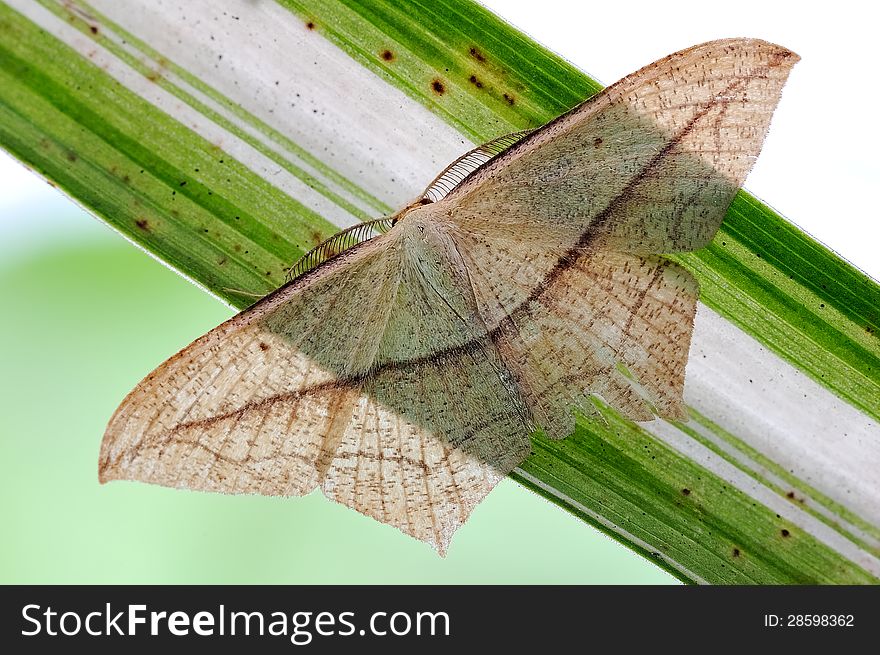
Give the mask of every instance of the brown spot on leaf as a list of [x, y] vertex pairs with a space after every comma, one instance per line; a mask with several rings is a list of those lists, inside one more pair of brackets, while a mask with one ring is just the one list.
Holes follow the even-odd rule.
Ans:
[[512, 95], [508, 93], [504, 93], [503, 96], [504, 100], [510, 105], [512, 106], [515, 104], [515, 100], [513, 96]]
[[432, 89], [436, 94], [441, 95], [445, 94], [445, 86], [440, 79], [433, 80], [431, 85]]
[[593, 145], [597, 148], [601, 146], [603, 142], [602, 138], [598, 137], [595, 137], [593, 141]]
[[225, 265], [227, 263], [227, 259], [225, 256], [218, 261], [218, 265], [221, 266]]
[[306, 24], [307, 29], [312, 30], [314, 30], [316, 26], [314, 22], [312, 21], [308, 21]]
[[90, 25], [89, 28], [92, 34], [94, 35], [98, 34], [99, 30], [99, 28], [95, 25]]
[[394, 53], [390, 50], [386, 49], [381, 54], [382, 59], [388, 62], [394, 61], [395, 57]]
[[781, 529], [780, 533], [783, 538], [786, 538], [790, 536], [790, 531], [784, 528], [782, 529]]
[[476, 75], [471, 75], [469, 79], [469, 80], [472, 84], [478, 88], [483, 88], [483, 83], [478, 79]]
[[734, 547], [732, 551], [732, 554], [734, 558], [735, 558], [739, 557], [741, 553], [739, 549], [735, 547]]
[[146, 75], [147, 79], [153, 82], [158, 82], [162, 77], [158, 71], [150, 70]]
[[77, 155], [74, 151], [70, 150], [66, 152], [66, 157], [69, 162], [75, 162], [79, 159]]
[[474, 46], [472, 46], [469, 51], [470, 55], [475, 59], [480, 62], [485, 62], [486, 60], [485, 56]]
[[237, 252], [239, 252], [241, 251], [241, 247], [240, 244], [235, 244], [234, 246], [234, 250]]
[[681, 491], [682, 494], [686, 496], [690, 495], [691, 491], [687, 488], [683, 488]]
[[135, 221], [136, 226], [142, 230], [149, 232], [150, 228], [149, 222], [145, 218], [140, 218]]
[[259, 341], [259, 347], [262, 351], [266, 351], [269, 350], [270, 346], [267, 344], [261, 341], [260, 343]]

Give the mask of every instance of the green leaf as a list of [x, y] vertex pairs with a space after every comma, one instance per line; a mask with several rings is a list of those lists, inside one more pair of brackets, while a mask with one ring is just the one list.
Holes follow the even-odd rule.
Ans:
[[[378, 216], [410, 199], [449, 161], [476, 142], [543, 123], [600, 89], [598, 84], [475, 4], [461, 0], [401, 3], [322, 0], [224, 4], [223, 10], [204, 0], [162, 10], [145, 3], [6, 0], [0, 7], [0, 144], [128, 238], [237, 308], [281, 284], [286, 266], [339, 227]], [[741, 191], [711, 247], [677, 258], [699, 278], [703, 296], [685, 392], [693, 418], [685, 423], [632, 424], [603, 407], [603, 420], [581, 419], [575, 435], [559, 443], [533, 438], [533, 453], [513, 478], [652, 560], [684, 581], [720, 583], [877, 583], [880, 570], [879, 489], [870, 469], [880, 416], [880, 349], [877, 336], [880, 287], [746, 193]], [[831, 429], [857, 435], [827, 448], [809, 417], [818, 412], [836, 417]]]

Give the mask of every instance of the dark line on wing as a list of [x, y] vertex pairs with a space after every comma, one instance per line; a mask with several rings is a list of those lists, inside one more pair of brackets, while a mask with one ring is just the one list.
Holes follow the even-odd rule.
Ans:
[[[167, 443], [193, 446], [193, 450], [200, 449], [211, 455], [217, 461], [221, 461], [233, 465], [238, 465], [270, 462], [280, 458], [275, 454], [266, 456], [254, 457], [248, 454], [243, 457], [235, 457], [223, 454], [220, 449], [213, 449], [197, 440], [179, 439], [173, 438]], [[382, 452], [378, 453], [372, 453], [364, 451], [357, 451], [356, 459], [362, 458], [374, 461], [386, 461], [422, 469], [427, 475], [432, 467], [428, 463], [403, 455], [390, 455]], [[299, 453], [294, 452], [281, 455], [280, 459], [297, 459], [308, 465], [316, 467], [316, 460]]]
[[472, 340], [455, 347], [450, 348], [407, 360], [386, 362], [355, 376], [341, 377], [308, 386], [293, 392], [278, 394], [247, 403], [232, 411], [176, 425], [167, 433], [172, 435], [185, 429], [205, 427], [229, 418], [236, 418], [249, 411], [261, 408], [279, 402], [290, 400], [296, 401], [333, 389], [356, 389], [375, 376], [389, 371], [404, 370], [414, 366], [445, 365], [445, 360], [475, 352], [480, 350], [479, 340]]
[[[630, 195], [642, 180], [646, 178], [652, 169], [662, 162], [668, 153], [682, 141], [707, 114], [719, 105], [729, 104], [732, 100], [725, 99], [709, 103], [699, 112], [631, 179], [620, 193], [612, 199], [609, 203], [586, 228], [574, 246], [570, 247], [557, 261], [541, 282], [533, 288], [528, 297], [504, 317], [496, 328], [489, 332], [490, 338], [494, 339], [496, 334], [504, 329], [512, 329], [516, 319], [528, 313], [530, 305], [539, 300], [564, 272], [576, 264], [578, 260], [588, 250], [594, 246], [594, 241], [600, 234], [599, 229], [607, 223], [616, 208], [629, 199]], [[747, 80], [741, 79], [727, 87], [723, 93], [726, 94], [743, 85]]]
[[[503, 318], [498, 325], [486, 333], [494, 343], [503, 332], [514, 329], [516, 319], [529, 313], [531, 305], [540, 299], [565, 271], [574, 266], [580, 257], [593, 246], [599, 232], [622, 202], [628, 200], [633, 191], [666, 156], [676, 146], [692, 131], [698, 122], [719, 105], [728, 105], [732, 100], [726, 98], [710, 102], [700, 111], [629, 181], [621, 192], [612, 199], [581, 234], [577, 242], [562, 255], [539, 284], [534, 287], [529, 296]], [[442, 363], [444, 359], [457, 357], [472, 351], [479, 347], [477, 339], [456, 346], [408, 360], [394, 361], [380, 364], [361, 374], [344, 378], [337, 378], [289, 393], [279, 394], [246, 404], [234, 411], [175, 426], [170, 432], [171, 434], [187, 428], [207, 426], [222, 420], [240, 415], [250, 410], [287, 400], [297, 400], [333, 388], [354, 388], [362, 386], [370, 378], [388, 371], [404, 370], [410, 367]], [[320, 266], [282, 287], [271, 295], [277, 294], [280, 290], [295, 284], [301, 284], [322, 270], [325, 266]], [[721, 93], [725, 95], [751, 80], [753, 76], [738, 78]], [[338, 262], [368, 242], [363, 242], [327, 263]], [[520, 147], [527, 141], [534, 137], [534, 132], [512, 147]], [[550, 123], [554, 123], [570, 113], [569, 112]]]

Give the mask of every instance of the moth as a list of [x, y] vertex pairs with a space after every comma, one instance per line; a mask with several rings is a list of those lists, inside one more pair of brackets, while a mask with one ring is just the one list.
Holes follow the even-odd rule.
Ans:
[[556, 440], [573, 432], [577, 412], [593, 412], [595, 396], [631, 420], [684, 419], [683, 387], [698, 290], [693, 276], [661, 255], [695, 250], [709, 243], [760, 150], [783, 85], [798, 56], [782, 47], [752, 38], [713, 41], [680, 51], [631, 74], [541, 128], [496, 139], [458, 159], [418, 200], [393, 215], [343, 232], [314, 250], [294, 267], [291, 281], [174, 355], [139, 383], [111, 417], [100, 449], [99, 480], [130, 479], [173, 487], [216, 492], [298, 496], [319, 488], [329, 497], [434, 546], [441, 554], [477, 504], [527, 456], [535, 429]]

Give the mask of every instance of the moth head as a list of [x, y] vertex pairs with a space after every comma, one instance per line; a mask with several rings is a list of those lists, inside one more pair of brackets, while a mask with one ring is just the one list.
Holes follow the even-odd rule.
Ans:
[[425, 197], [421, 197], [404, 207], [391, 217], [392, 227], [405, 218], [414, 211], [421, 209], [429, 205], [433, 204], [433, 201]]

